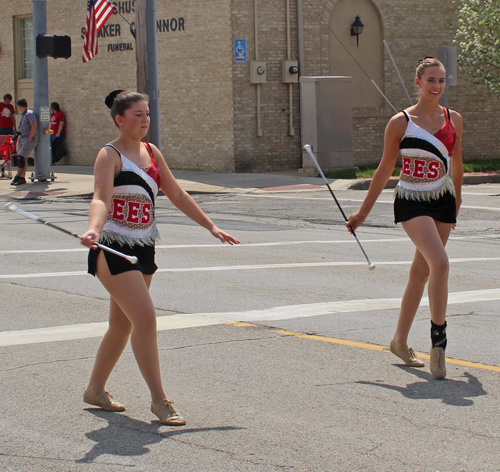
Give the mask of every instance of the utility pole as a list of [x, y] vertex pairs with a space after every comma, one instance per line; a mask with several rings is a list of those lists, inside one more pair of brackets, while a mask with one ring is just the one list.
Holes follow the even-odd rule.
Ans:
[[[40, 181], [47, 181], [50, 177], [50, 136], [48, 133], [51, 118], [48, 94], [48, 57], [40, 58], [34, 53], [34, 99], [33, 110], [37, 118], [37, 123], [38, 143], [35, 149], [35, 178]], [[47, 23], [46, 0], [32, 0], [33, 10], [34, 44], [36, 44], [36, 37], [40, 34], [47, 34]]]
[[158, 64], [158, 57], [156, 15], [157, 7], [156, 0], [146, 0], [146, 19], [147, 41], [148, 86], [149, 90], [150, 104], [149, 102], [151, 121], [151, 140], [161, 151], [161, 133], [160, 114], [159, 91]]
[[158, 64], [157, 30], [156, 25], [156, 0], [137, 0], [135, 5], [136, 15], [136, 49], [137, 71], [137, 90], [148, 95], [150, 100], [149, 105], [150, 110], [151, 124], [147, 139], [161, 150], [161, 135], [160, 114], [159, 91]]
[[135, 7], [135, 44], [137, 68], [136, 78], [137, 82], [137, 91], [140, 93], [149, 94], [149, 89], [147, 73], [147, 51], [146, 28], [146, 0], [136, 0]]
[[[147, 69], [147, 51], [146, 28], [146, 0], [136, 0], [135, 7], [135, 43], [137, 68], [136, 72], [137, 92], [149, 95], [149, 89]], [[151, 133], [151, 126], [144, 140], [148, 142], [152, 142]]]

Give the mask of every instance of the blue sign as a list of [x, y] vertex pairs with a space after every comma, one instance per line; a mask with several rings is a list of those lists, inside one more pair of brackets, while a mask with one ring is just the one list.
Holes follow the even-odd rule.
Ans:
[[243, 62], [247, 60], [247, 43], [246, 39], [235, 39], [234, 42], [234, 53], [235, 61], [238, 62]]

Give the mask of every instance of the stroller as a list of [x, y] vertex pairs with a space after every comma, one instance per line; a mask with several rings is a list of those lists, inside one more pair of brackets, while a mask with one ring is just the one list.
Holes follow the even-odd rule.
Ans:
[[21, 133], [18, 131], [13, 135], [4, 135], [0, 136], [0, 178], [12, 178], [11, 166], [12, 158], [17, 159], [16, 146], [19, 137]]

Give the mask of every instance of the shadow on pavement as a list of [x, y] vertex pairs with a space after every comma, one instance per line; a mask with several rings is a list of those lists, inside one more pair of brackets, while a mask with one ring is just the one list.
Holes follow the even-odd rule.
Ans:
[[29, 183], [29, 180], [26, 185], [14, 186], [10, 188], [10, 193], [6, 193], [4, 196], [8, 198], [15, 198], [18, 200], [32, 200], [39, 197], [47, 197], [60, 195], [67, 192], [67, 188], [56, 182], [45, 182]]
[[81, 459], [74, 462], [79, 463], [90, 463], [102, 455], [125, 456], [140, 456], [150, 452], [148, 446], [179, 435], [190, 434], [211, 431], [231, 431], [245, 429], [240, 427], [228, 426], [196, 428], [175, 427], [178, 429], [160, 432], [160, 428], [167, 427], [158, 421], [148, 423], [131, 418], [127, 416], [99, 409], [88, 408], [84, 410], [108, 422], [108, 426], [86, 433], [85, 436], [96, 443], [88, 453]]
[[415, 400], [430, 399], [442, 400], [443, 403], [455, 406], [470, 406], [475, 403], [469, 397], [475, 397], [482, 396], [487, 394], [478, 378], [466, 372], [462, 375], [467, 378], [467, 381], [446, 379], [440, 380], [435, 379], [432, 374], [409, 367], [405, 366], [396, 366], [424, 380], [423, 382], [415, 382], [403, 387], [377, 382], [357, 381], [358, 384], [371, 385], [384, 388], [398, 392], [407, 398]]

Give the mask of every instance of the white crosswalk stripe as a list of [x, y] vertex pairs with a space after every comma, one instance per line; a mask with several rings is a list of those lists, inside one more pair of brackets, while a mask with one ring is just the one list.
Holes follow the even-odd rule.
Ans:
[[[368, 299], [339, 301], [275, 307], [259, 310], [236, 312], [184, 314], [157, 317], [158, 331], [217, 325], [233, 321], [256, 322], [264, 320], [276, 320], [291, 319], [339, 313], [376, 311], [400, 308], [401, 298], [382, 298], [380, 299]], [[102, 336], [108, 326], [108, 322], [69, 325], [25, 330], [0, 332], [0, 347], [90, 338]], [[448, 305], [474, 303], [500, 300], [500, 288], [492, 289], [449, 293]], [[428, 298], [423, 298], [420, 306], [428, 306]]]

